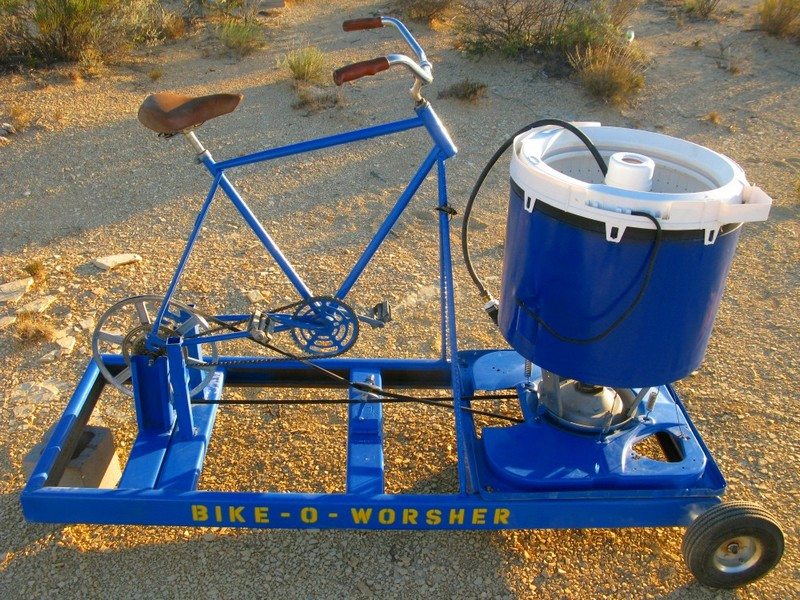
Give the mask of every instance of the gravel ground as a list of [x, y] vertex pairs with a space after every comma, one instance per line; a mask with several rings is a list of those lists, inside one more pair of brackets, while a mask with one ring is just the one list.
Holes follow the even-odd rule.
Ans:
[[[449, 171], [453, 202], [460, 208], [483, 164], [510, 132], [535, 119], [547, 116], [656, 130], [704, 144], [733, 158], [776, 199], [769, 222], [745, 226], [706, 359], [699, 373], [676, 386], [730, 483], [728, 498], [758, 501], [781, 519], [788, 540], [781, 565], [763, 580], [736, 592], [715, 591], [695, 583], [680, 559], [681, 529], [472, 532], [299, 532], [139, 527], [54, 526], [25, 523], [19, 505], [23, 457], [60, 414], [70, 392], [58, 391], [28, 416], [15, 411], [15, 388], [26, 381], [73, 384], [89, 358], [90, 330], [79, 330], [73, 354], [43, 365], [40, 358], [57, 345], [19, 342], [11, 326], [0, 334], [0, 597], [220, 597], [743, 598], [800, 598], [800, 568], [797, 551], [800, 444], [798, 408], [798, 201], [800, 106], [800, 47], [751, 32], [753, 6], [731, 1], [732, 11], [718, 22], [690, 22], [679, 28], [664, 5], [648, 6], [634, 21], [638, 41], [653, 58], [646, 91], [635, 107], [619, 112], [588, 99], [573, 81], [548, 79], [536, 65], [488, 59], [472, 62], [453, 50], [448, 33], [414, 26], [437, 71], [432, 93], [467, 76], [488, 83], [489, 98], [471, 106], [449, 98], [433, 102], [462, 150]], [[247, 97], [236, 113], [205, 124], [197, 133], [217, 158], [410, 115], [406, 76], [393, 70], [344, 89], [339, 107], [312, 114], [292, 109], [293, 91], [276, 59], [297, 45], [318, 44], [336, 66], [401, 49], [389, 31], [341, 34], [339, 21], [380, 10], [380, 4], [335, 1], [291, 6], [269, 22], [268, 48], [240, 61], [212, 53], [202, 32], [173, 45], [144, 50], [99, 78], [76, 84], [59, 69], [39, 75], [1, 77], [0, 114], [11, 101], [26, 103], [35, 118], [34, 125], [0, 150], [0, 283], [22, 278], [24, 265], [41, 260], [48, 273], [24, 298], [56, 297], [43, 318], [60, 330], [97, 317], [114, 301], [138, 293], [162, 293], [209, 181], [179, 140], [160, 140], [135, 122], [136, 108], [147, 92], [170, 89], [195, 94], [241, 90]], [[328, 290], [340, 280], [424, 153], [422, 135], [409, 134], [236, 172], [235, 181], [313, 288]], [[334, 491], [343, 489], [345, 411], [285, 407], [267, 410], [228, 406], [221, 410], [201, 488]], [[353, 292], [356, 303], [365, 307], [386, 298], [397, 308], [396, 321], [382, 332], [365, 332], [357, 349], [362, 356], [434, 356], [438, 346], [436, 303], [429, 302], [435, 281], [435, 185], [428, 181]], [[245, 291], [259, 289], [272, 307], [291, 297], [291, 291], [231, 209], [215, 205], [178, 295], [207, 309], [249, 310]], [[386, 409], [387, 490], [451, 491], [456, 484], [451, 416], [434, 408], [390, 406]], [[476, 215], [476, 258], [490, 285], [498, 288], [507, 183], [502, 172], [492, 179]], [[503, 345], [480, 311], [480, 303], [460, 265], [455, 276], [462, 347]], [[100, 403], [93, 421], [113, 428], [122, 459], [136, 434], [128, 399], [109, 393]], [[120, 252], [138, 252], [144, 260], [106, 273], [90, 266], [92, 258]], [[737, 76], [718, 66], [721, 54], [737, 63]], [[156, 66], [165, 73], [155, 84], [146, 74]], [[703, 118], [713, 110], [724, 118], [719, 126]]]

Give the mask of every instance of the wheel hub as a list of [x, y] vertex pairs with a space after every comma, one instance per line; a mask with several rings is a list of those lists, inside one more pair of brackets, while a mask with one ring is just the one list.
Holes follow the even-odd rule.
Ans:
[[[123, 340], [121, 351], [127, 363], [130, 364], [130, 360], [131, 356], [154, 354], [150, 351], [146, 347], [147, 336], [151, 329], [151, 325], [143, 324], [132, 329], [128, 332]], [[158, 336], [162, 339], [166, 339], [175, 334], [175, 330], [168, 327], [161, 326], [158, 330]]]
[[738, 573], [746, 570], [750, 568], [758, 562], [763, 552], [763, 547], [761, 543], [757, 538], [750, 536], [739, 536], [739, 537], [725, 541], [716, 551], [713, 558], [715, 567], [726, 573]]
[[[156, 316], [161, 310], [163, 298], [151, 295], [143, 295], [125, 299], [111, 306], [99, 319], [92, 338], [92, 352], [93, 358], [104, 378], [118, 390], [128, 396], [133, 396], [131, 356], [153, 355], [146, 344]], [[160, 339], [165, 340], [176, 335], [198, 337], [210, 329], [207, 321], [190, 307], [171, 300], [164, 312], [157, 334]], [[201, 372], [200, 382], [189, 391], [193, 396], [210, 384], [215, 370], [203, 369], [205, 365], [187, 364], [187, 368]], [[107, 354], [122, 354], [126, 365], [121, 371], [112, 372], [105, 363], [102, 357]], [[211, 363], [215, 362], [218, 355], [215, 342], [199, 344], [199, 351]]]

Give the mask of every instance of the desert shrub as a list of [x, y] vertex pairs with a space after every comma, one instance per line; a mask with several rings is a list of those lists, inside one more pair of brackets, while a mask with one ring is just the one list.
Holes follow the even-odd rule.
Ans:
[[640, 7], [644, 0], [611, 0], [604, 3], [604, 9], [607, 13], [609, 22], [616, 27], [622, 27], [638, 8]]
[[719, 4], [720, 0], [686, 0], [684, 7], [687, 13], [702, 19], [708, 19], [716, 10]]
[[758, 8], [758, 11], [761, 29], [769, 33], [778, 37], [800, 37], [800, 0], [762, 0]]
[[259, 0], [188, 0], [184, 3], [187, 5], [187, 11], [191, 16], [204, 17], [208, 15], [251, 19], [259, 12]]
[[309, 46], [288, 53], [279, 63], [279, 65], [289, 70], [293, 78], [298, 81], [309, 82], [322, 82], [328, 74], [327, 67], [327, 62], [325, 54], [315, 46]]
[[495, 2], [488, 0], [467, 0], [456, 25], [460, 46], [470, 53], [479, 54], [496, 51], [508, 56], [518, 56], [533, 50], [550, 54], [554, 50], [563, 54], [591, 46], [621, 44], [624, 36], [621, 27], [639, 6], [643, 0], [596, 0], [590, 3], [577, 4], [569, 0], [502, 0]]
[[610, 14], [605, 9], [605, 5], [596, 4], [586, 8], [575, 9], [569, 12], [554, 37], [554, 45], [566, 52], [573, 52], [577, 49], [583, 50], [591, 46], [598, 46], [618, 43], [621, 39], [622, 34], [619, 28], [611, 22]]
[[447, 87], [441, 90], [438, 95], [439, 98], [455, 98], [470, 102], [476, 102], [480, 99], [486, 97], [487, 93], [487, 85], [483, 83], [466, 78]]
[[462, 4], [463, 10], [455, 22], [460, 47], [471, 53], [480, 54], [495, 52], [514, 57], [528, 55], [531, 50], [539, 60], [544, 62], [548, 71], [556, 76], [562, 76], [574, 72], [591, 94], [616, 105], [625, 104], [641, 90], [645, 82], [644, 71], [646, 62], [641, 52], [633, 42], [633, 37], [625, 35], [623, 26], [643, 0], [593, 0], [580, 4], [567, 0], [465, 0]]
[[134, 0], [130, 2], [120, 2], [113, 0], [0, 0], [0, 66], [18, 63], [48, 63], [60, 61], [79, 61], [88, 54], [106, 60], [136, 43], [149, 39], [157, 28], [153, 21], [156, 9], [161, 10], [156, 0]]
[[456, 4], [455, 0], [395, 0], [392, 4], [392, 10], [412, 20], [419, 21], [430, 22], [435, 19], [442, 16], [449, 8]]
[[497, 51], [507, 56], [518, 56], [536, 48], [550, 45], [562, 26], [571, 5], [568, 0], [465, 0], [455, 25], [460, 47], [470, 53], [479, 55]]
[[146, 30], [150, 39], [147, 41], [166, 40], [176, 40], [186, 35], [186, 19], [179, 13], [171, 12], [154, 3], [152, 10], [142, 15], [142, 22], [149, 25]]
[[644, 64], [640, 54], [630, 46], [618, 45], [604, 45], [602, 46], [590, 46], [583, 50], [579, 49], [569, 55], [570, 64], [575, 70], [576, 75], [590, 94], [616, 106], [626, 106], [643, 88], [645, 83]]
[[241, 56], [247, 55], [264, 45], [263, 32], [261, 27], [255, 22], [249, 19], [245, 19], [226, 17], [216, 29], [216, 36], [226, 48]]
[[53, 326], [39, 313], [17, 313], [16, 330], [16, 334], [19, 339], [25, 342], [43, 342], [50, 341], [54, 338], [55, 334]]
[[186, 33], [186, 21], [182, 15], [166, 11], [162, 11], [160, 22], [160, 27], [161, 35], [164, 39], [171, 40], [177, 39], [183, 37]]

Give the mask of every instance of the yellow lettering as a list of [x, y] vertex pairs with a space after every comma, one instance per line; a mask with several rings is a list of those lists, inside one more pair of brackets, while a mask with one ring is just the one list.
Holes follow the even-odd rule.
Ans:
[[472, 524], [477, 525], [482, 525], [486, 523], [486, 518], [487, 508], [475, 508], [472, 512]]
[[235, 522], [239, 522], [244, 523], [245, 521], [244, 517], [242, 516], [242, 512], [244, 508], [243, 506], [236, 507], [230, 506], [228, 512], [229, 520], [231, 523]]
[[414, 509], [408, 508], [403, 509], [402, 519], [402, 523], [405, 524], [417, 525], [417, 521], [418, 511]]
[[498, 508], [494, 512], [493, 524], [508, 524], [508, 520], [510, 515], [510, 510], [505, 508]]
[[216, 521], [218, 522], [222, 522], [222, 508], [219, 506], [215, 506], [215, 513]]
[[301, 509], [300, 516], [302, 521], [307, 524], [312, 524], [316, 522], [318, 517], [318, 513], [316, 508], [312, 507], [305, 507]]
[[386, 508], [379, 511], [378, 515], [378, 519], [381, 524], [385, 525], [389, 525], [395, 523], [396, 515], [394, 509]]
[[351, 515], [355, 524], [368, 524], [370, 520], [372, 512], [371, 508], [367, 509], [361, 508], [351, 508]]
[[206, 506], [202, 505], [191, 505], [192, 516], [192, 520], [201, 522], [208, 520], [208, 510]]
[[256, 523], [269, 523], [268, 507], [255, 507], [254, 512], [254, 519]]
[[464, 524], [465, 510], [463, 509], [451, 509], [449, 515], [449, 524], [453, 525], [454, 524]]
[[429, 509], [426, 513], [426, 524], [431, 525], [437, 525], [441, 523], [441, 510], [437, 509]]

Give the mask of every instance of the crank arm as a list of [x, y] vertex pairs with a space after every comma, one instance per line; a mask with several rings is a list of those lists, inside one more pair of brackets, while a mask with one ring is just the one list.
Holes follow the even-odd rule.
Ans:
[[358, 314], [357, 316], [358, 320], [374, 328], [382, 328], [385, 326], [385, 322], [365, 315]]

